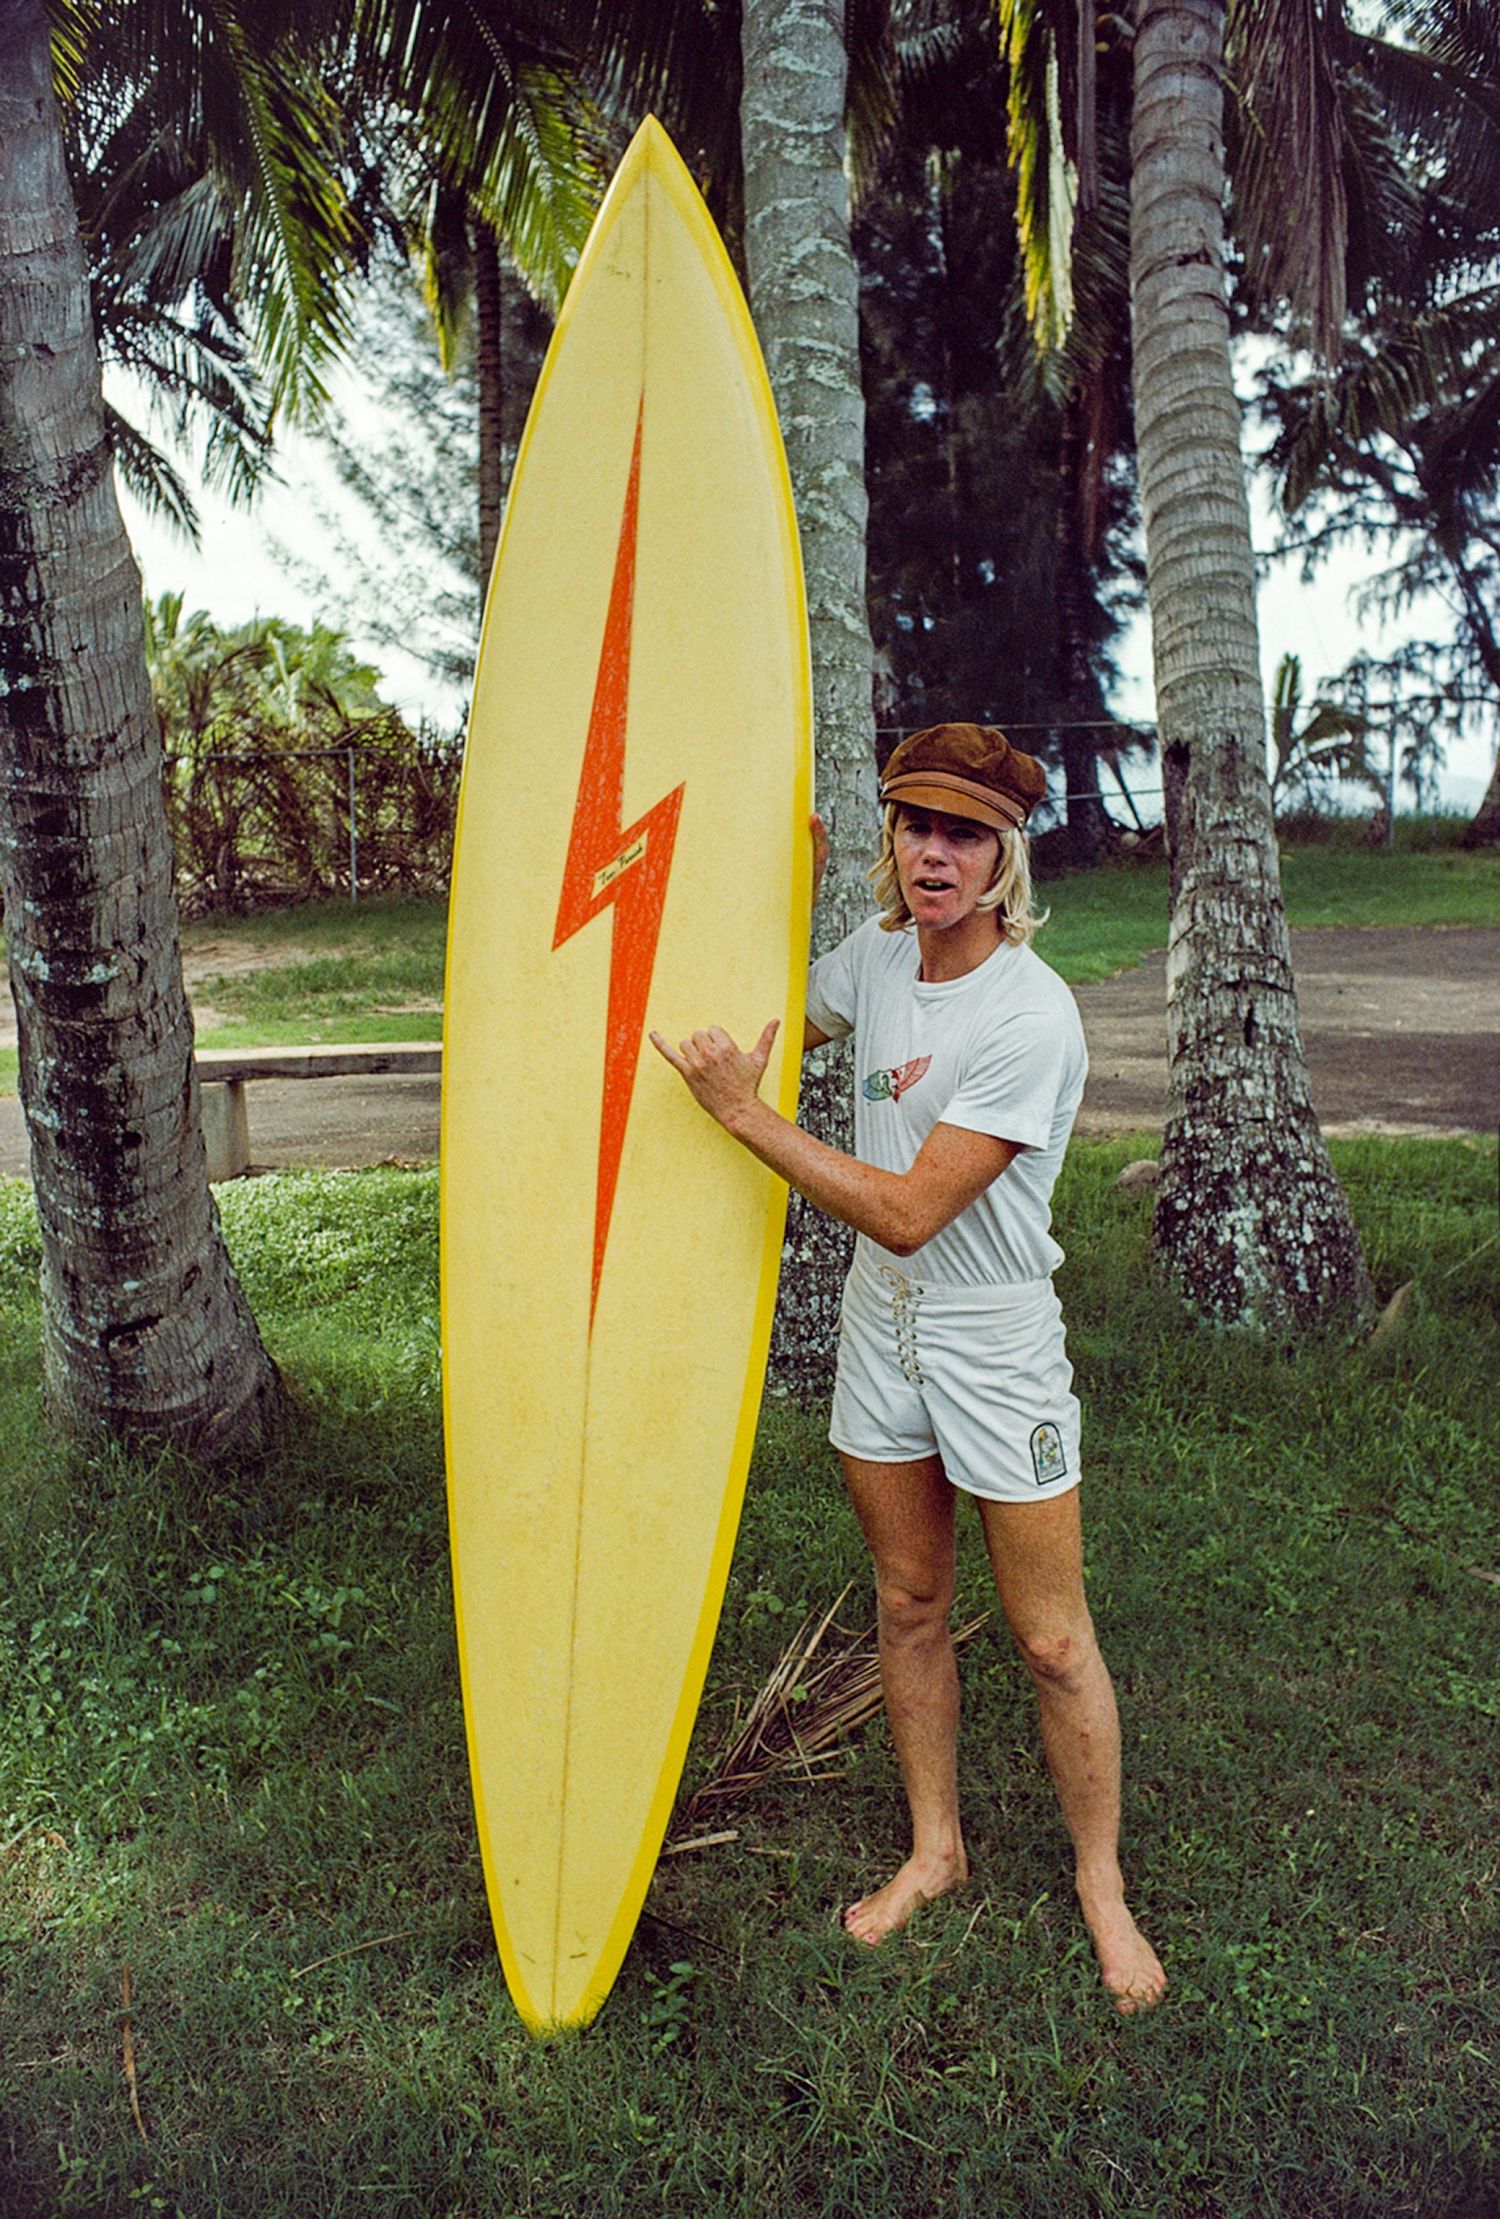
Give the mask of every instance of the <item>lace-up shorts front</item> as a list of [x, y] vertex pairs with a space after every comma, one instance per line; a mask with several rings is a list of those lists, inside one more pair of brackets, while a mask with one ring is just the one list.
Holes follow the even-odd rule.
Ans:
[[949, 1481], [970, 1493], [1003, 1501], [1029, 1501], [1066, 1492], [1080, 1479], [1079, 1418], [1058, 1300], [1050, 1279], [1015, 1285], [972, 1287], [933, 1284], [859, 1257], [845, 1288], [830, 1436], [835, 1448], [865, 1461], [899, 1463], [940, 1455]]

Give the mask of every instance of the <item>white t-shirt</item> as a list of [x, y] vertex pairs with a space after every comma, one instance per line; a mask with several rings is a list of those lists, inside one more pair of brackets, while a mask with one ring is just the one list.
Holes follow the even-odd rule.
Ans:
[[1082, 1026], [1072, 995], [1058, 975], [1029, 948], [1004, 941], [978, 968], [953, 981], [923, 983], [916, 930], [885, 932], [871, 919], [813, 965], [806, 1011], [815, 1028], [834, 1039], [855, 1035], [855, 1154], [863, 1161], [898, 1174], [909, 1170], [933, 1125], [942, 1122], [1016, 1143], [1022, 1151], [978, 1199], [921, 1249], [901, 1260], [861, 1234], [857, 1251], [866, 1263], [890, 1263], [914, 1279], [960, 1287], [1022, 1283], [1047, 1278], [1064, 1258], [1049, 1232], [1051, 1195], [1083, 1089], [1087, 1062]]

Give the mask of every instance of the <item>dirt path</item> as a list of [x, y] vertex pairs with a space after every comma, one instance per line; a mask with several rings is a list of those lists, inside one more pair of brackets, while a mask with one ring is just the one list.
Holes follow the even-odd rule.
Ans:
[[[1325, 1130], [1335, 1133], [1440, 1133], [1494, 1131], [1500, 1097], [1500, 931], [1496, 929], [1364, 928], [1294, 931], [1292, 941], [1313, 1093]], [[251, 1142], [256, 1168], [303, 1164], [346, 1166], [432, 1159], [438, 1149], [438, 1080], [386, 1078], [255, 1083], [250, 1090]], [[1111, 980], [1076, 989], [1090, 1048], [1091, 1075], [1077, 1129], [1092, 1135], [1160, 1127], [1165, 1088], [1165, 956], [1160, 954]], [[24, 1176], [29, 1163], [18, 1102], [0, 1099], [0, 1174]], [[188, 984], [230, 968], [223, 949], [195, 949]], [[276, 960], [292, 959], [279, 945]]]
[[[1350, 928], [1294, 930], [1291, 936], [1303, 1033], [1315, 1104], [1326, 1132], [1493, 1131], [1500, 1106], [1500, 929]], [[1115, 979], [1076, 990], [1089, 1043], [1092, 1072], [1077, 1130], [1090, 1134], [1160, 1126], [1166, 1082], [1166, 959], [1161, 952]]]

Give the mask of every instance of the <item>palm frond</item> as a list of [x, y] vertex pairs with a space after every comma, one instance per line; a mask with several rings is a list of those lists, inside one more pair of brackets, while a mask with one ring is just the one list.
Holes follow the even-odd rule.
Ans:
[[[878, 1712], [883, 1702], [874, 1626], [850, 1633], [835, 1622], [849, 1591], [847, 1586], [824, 1612], [811, 1614], [794, 1633], [742, 1719], [736, 1721], [705, 1782], [694, 1793], [682, 1812], [682, 1824], [690, 1829], [710, 1811], [746, 1797], [779, 1773], [791, 1771], [812, 1782], [837, 1769], [848, 1737]], [[954, 1632], [955, 1647], [969, 1642], [991, 1616], [987, 1611]], [[824, 1650], [830, 1631], [837, 1638]]]
[[602, 193], [599, 117], [583, 82], [580, 21], [585, 0], [542, 9], [516, 5], [502, 12], [473, 0], [354, 0], [355, 84], [360, 102], [415, 132], [421, 157], [408, 167], [407, 203], [425, 202], [435, 185], [458, 197], [499, 236], [509, 259], [536, 296], [556, 306]]
[[1288, 515], [1295, 514], [1318, 489], [1339, 485], [1358, 457], [1361, 473], [1378, 467], [1377, 441], [1404, 438], [1414, 424], [1443, 415], [1445, 432], [1457, 442], [1469, 441], [1472, 456], [1483, 470], [1485, 451], [1493, 458], [1497, 412], [1500, 408], [1500, 368], [1494, 367], [1493, 332], [1500, 313], [1500, 288], [1491, 284], [1426, 315], [1397, 320], [1390, 329], [1350, 350], [1337, 378], [1290, 384], [1267, 380], [1266, 407], [1281, 427], [1265, 458], [1278, 481], [1280, 502]]
[[1065, 383], [1087, 382], [1113, 363], [1120, 382], [1128, 376], [1121, 359], [1128, 354], [1129, 310], [1130, 211], [1128, 127], [1122, 119], [1106, 116], [1100, 118], [1099, 187], [1092, 206], [1077, 213], [1071, 252], [1072, 315], [1062, 353]]
[[275, 404], [292, 415], [307, 415], [327, 399], [321, 371], [343, 348], [348, 336], [348, 316], [338, 276], [353, 268], [354, 244], [344, 193], [336, 174], [339, 119], [311, 73], [288, 56], [256, 57], [238, 24], [225, 24], [226, 40], [240, 65], [237, 74], [243, 130], [253, 158], [253, 180], [246, 196], [246, 218], [236, 240], [239, 291], [258, 307], [258, 344], [269, 371]]
[[[1416, 156], [1429, 190], [1437, 189], [1457, 208], [1467, 208], [1477, 229], [1493, 238], [1500, 219], [1500, 62], [1495, 53], [1500, 11], [1465, 9], [1462, 0], [1441, 0], [1441, 5], [1392, 10], [1398, 20], [1407, 19], [1418, 45], [1350, 33], [1347, 42], [1348, 65], [1369, 85], [1380, 106], [1388, 133], [1409, 158]], [[1445, 33], [1432, 19], [1461, 16], [1469, 28], [1465, 34]]]
[[846, 0], [845, 30], [848, 65], [845, 112], [850, 168], [857, 183], [870, 176], [882, 147], [888, 143], [900, 112], [900, 63], [893, 26], [891, 0]]
[[944, 14], [935, 18], [914, 19], [911, 9], [904, 9], [895, 28], [895, 70], [903, 107], [919, 86], [936, 79], [946, 80], [959, 62], [978, 17], [961, 23]]
[[[231, 210], [235, 289], [267, 373], [274, 406], [296, 413], [317, 405], [323, 393], [322, 373], [345, 339], [344, 280], [352, 274], [357, 243], [339, 173], [342, 121], [320, 81], [313, 29], [301, 30], [304, 13], [278, 0], [207, 0], [138, 0], [136, 5], [101, 10], [56, 1], [77, 52], [80, 107], [89, 107], [96, 128], [116, 129], [124, 118], [142, 147], [172, 141], [189, 173], [212, 177]], [[294, 24], [302, 34], [296, 45], [286, 35]]]
[[742, 68], [739, 7], [720, 0], [561, 0], [572, 27], [576, 51], [585, 56], [588, 78], [606, 108], [630, 127], [651, 111], [660, 118], [700, 183], [723, 201], [737, 200], [740, 161], [738, 121]]
[[530, 69], [517, 76], [510, 101], [495, 125], [472, 196], [476, 211], [493, 229], [535, 296], [555, 307], [561, 299], [606, 183], [592, 152], [588, 114], [554, 72]]
[[1038, 345], [1046, 352], [1063, 346], [1072, 320], [1071, 254], [1075, 185], [1064, 142], [1058, 46], [1040, 0], [997, 0], [1002, 50], [1007, 69], [1008, 146], [1017, 181], [1017, 224], [1021, 248], [1027, 317]]
[[1363, 70], [1355, 66], [1344, 78], [1344, 101], [1346, 125], [1344, 175], [1347, 209], [1347, 285], [1351, 308], [1357, 310], [1393, 292], [1408, 301], [1422, 302], [1430, 289], [1434, 267], [1430, 256], [1427, 213], [1420, 181], [1408, 158], [1408, 146], [1394, 132], [1387, 106]]
[[84, 78], [86, 49], [99, 24], [100, 0], [47, 0], [47, 11], [51, 25], [51, 48], [53, 79], [58, 96], [65, 107], [76, 97]]
[[201, 174], [153, 205], [137, 203], [134, 221], [118, 221], [127, 214], [121, 203], [139, 182], [135, 176], [117, 171], [112, 190], [99, 210], [102, 237], [108, 242], [108, 252], [95, 281], [119, 296], [174, 302], [205, 282], [206, 275], [222, 257], [226, 277], [234, 240], [234, 213], [214, 178]]
[[1500, 78], [1500, 16], [1488, 0], [1384, 0], [1390, 19], [1409, 33], [1416, 44], [1429, 53], [1475, 77]]
[[1237, 93], [1238, 126], [1233, 173], [1236, 230], [1244, 258], [1244, 278], [1251, 298], [1259, 303], [1287, 302], [1308, 327], [1313, 348], [1327, 361], [1336, 361], [1342, 345], [1346, 300], [1347, 200], [1344, 179], [1346, 126], [1340, 82], [1319, 0], [1241, 0], [1232, 12], [1226, 69]]
[[199, 545], [200, 517], [185, 482], [168, 457], [107, 401], [105, 407], [106, 426], [121, 480], [148, 514], [171, 525], [191, 546]]

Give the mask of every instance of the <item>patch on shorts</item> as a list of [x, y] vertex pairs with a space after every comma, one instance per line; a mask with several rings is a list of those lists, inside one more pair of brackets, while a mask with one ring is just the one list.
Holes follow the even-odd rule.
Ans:
[[1059, 1429], [1054, 1423], [1046, 1422], [1034, 1427], [1030, 1437], [1030, 1451], [1037, 1484], [1045, 1486], [1065, 1476], [1068, 1470], [1066, 1452]]

